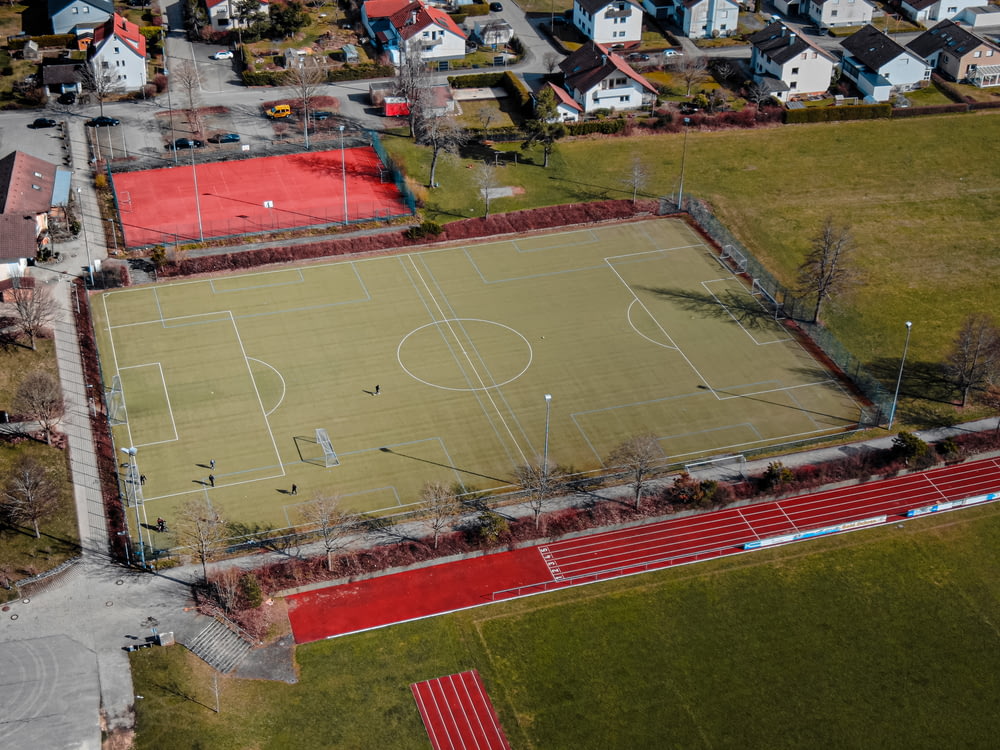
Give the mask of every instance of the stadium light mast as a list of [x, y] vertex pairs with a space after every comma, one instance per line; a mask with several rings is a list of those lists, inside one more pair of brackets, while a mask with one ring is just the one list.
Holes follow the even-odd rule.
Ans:
[[683, 117], [685, 128], [682, 150], [682, 156], [679, 187], [678, 194], [678, 209], [683, 211], [683, 198], [686, 160], [687, 140], [689, 131], [690, 117]]
[[550, 421], [550, 416], [552, 395], [547, 393], [544, 396], [546, 404], [545, 436], [544, 441], [543, 464], [543, 471], [548, 472], [549, 431]]
[[346, 156], [344, 146], [344, 133], [345, 127], [342, 123], [339, 127], [341, 147], [342, 172], [343, 194], [344, 225], [346, 229], [348, 223], [348, 203], [346, 177]]
[[[202, 216], [200, 204], [200, 195], [199, 193], [194, 148], [190, 148], [191, 163], [196, 211], [198, 221], [199, 241], [204, 242], [204, 236]], [[171, 145], [176, 155], [176, 142]]]
[[908, 348], [912, 326], [912, 321], [905, 321], [906, 330], [906, 334], [904, 346], [899, 369], [895, 391], [889, 417], [887, 429], [891, 431], [894, 422], [899, 394]]

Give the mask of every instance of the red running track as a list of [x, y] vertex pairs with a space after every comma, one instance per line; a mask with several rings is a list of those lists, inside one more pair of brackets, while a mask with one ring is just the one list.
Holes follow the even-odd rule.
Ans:
[[301, 643], [428, 617], [505, 599], [744, 552], [742, 545], [753, 541], [885, 515], [890, 523], [905, 518], [906, 511], [943, 502], [1000, 492], [1000, 459], [988, 459], [787, 499], [710, 512], [468, 559], [321, 589], [289, 597], [289, 615], [296, 641]]
[[506, 738], [495, 710], [477, 671], [473, 670], [409, 685], [434, 750], [511, 750]]

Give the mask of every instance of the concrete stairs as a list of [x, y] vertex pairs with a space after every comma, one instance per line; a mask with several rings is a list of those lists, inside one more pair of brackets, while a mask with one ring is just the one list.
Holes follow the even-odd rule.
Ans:
[[212, 622], [193, 638], [190, 642], [185, 644], [188, 649], [215, 669], [223, 673], [228, 673], [237, 667], [252, 647], [252, 642], [238, 632], [222, 618], [216, 617]]

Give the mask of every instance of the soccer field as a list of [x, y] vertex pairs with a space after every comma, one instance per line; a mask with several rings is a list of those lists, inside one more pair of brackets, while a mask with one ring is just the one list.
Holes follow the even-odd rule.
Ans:
[[[92, 306], [107, 388], [118, 375], [123, 405], [115, 431], [117, 446], [134, 446], [147, 514], [170, 518], [178, 505], [203, 492], [232, 520], [283, 527], [300, 522], [298, 507], [320, 493], [337, 493], [358, 512], [395, 512], [415, 502], [424, 481], [435, 480], [473, 490], [509, 485], [516, 466], [538, 460], [544, 449], [548, 420], [549, 459], [577, 471], [599, 468], [618, 442], [642, 432], [657, 435], [666, 462], [691, 460], [851, 428], [859, 419], [860, 406], [838, 381], [788, 335], [685, 223], [670, 219], [649, 220], [472, 245], [323, 263], [111, 291], [95, 298]], [[335, 458], [325, 454], [316, 430], [326, 430]]]

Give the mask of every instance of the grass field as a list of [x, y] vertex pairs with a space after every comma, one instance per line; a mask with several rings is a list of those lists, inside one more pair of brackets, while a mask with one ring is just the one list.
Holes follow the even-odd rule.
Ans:
[[398, 750], [429, 747], [407, 684], [473, 667], [481, 673], [513, 748], [632, 750], [639, 748], [993, 748], [1000, 724], [995, 702], [1000, 689], [1000, 655], [995, 624], [1000, 616], [1000, 506], [994, 505], [862, 532], [492, 606], [297, 648], [300, 681], [294, 685], [254, 680], [220, 679], [221, 713], [215, 714], [209, 669], [181, 648], [140, 651], [131, 657], [138, 701], [138, 748], [384, 748]]
[[[657, 435], [666, 460], [677, 461], [843, 430], [858, 422], [859, 406], [712, 256], [686, 224], [673, 220], [650, 220], [572, 232], [528, 236], [500, 242], [107, 292], [93, 304], [106, 384], [120, 375], [129, 421], [116, 429], [117, 444], [136, 447], [148, 513], [169, 518], [178, 503], [206, 491], [235, 519], [291, 526], [299, 521], [297, 507], [318, 492], [338, 492], [359, 511], [393, 511], [414, 502], [428, 479], [480, 489], [506, 485], [518, 466], [537, 460], [543, 451], [546, 417], [544, 394], [552, 394], [550, 459], [578, 470], [595, 469], [620, 441], [645, 431]], [[314, 431], [325, 428], [341, 463], [327, 468]], [[209, 459], [216, 459], [214, 488], [209, 487]], [[300, 497], [286, 494], [293, 482]]]

